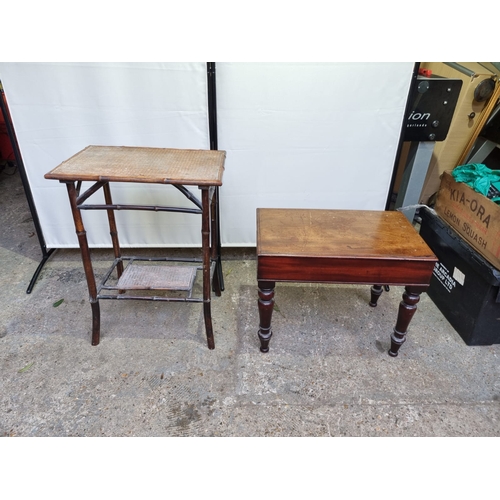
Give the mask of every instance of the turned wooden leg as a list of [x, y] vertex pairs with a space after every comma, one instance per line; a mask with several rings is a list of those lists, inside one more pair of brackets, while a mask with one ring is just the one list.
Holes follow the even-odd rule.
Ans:
[[261, 344], [260, 351], [264, 353], [269, 351], [269, 342], [272, 335], [271, 322], [274, 304], [274, 294], [275, 282], [265, 281], [258, 281], [258, 287], [259, 289], [258, 293], [259, 297], [258, 304], [260, 321], [258, 335]]
[[403, 299], [400, 304], [396, 325], [391, 336], [391, 347], [388, 353], [391, 357], [396, 357], [401, 346], [406, 341], [406, 333], [410, 322], [417, 309], [417, 304], [420, 299], [420, 294], [429, 287], [418, 287], [406, 286], [403, 295]]
[[383, 291], [383, 289], [381, 285], [373, 285], [371, 288], [371, 299], [369, 303], [369, 304], [372, 308], [377, 306], [377, 302], [379, 298]]

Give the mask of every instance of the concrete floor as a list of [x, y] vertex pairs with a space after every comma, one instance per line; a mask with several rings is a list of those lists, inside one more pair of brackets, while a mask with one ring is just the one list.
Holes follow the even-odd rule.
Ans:
[[[496, 436], [500, 435], [500, 346], [468, 347], [424, 293], [398, 358], [389, 358], [387, 351], [403, 289], [395, 287], [381, 297], [378, 308], [368, 307], [369, 287], [352, 286], [278, 285], [270, 353], [259, 352], [255, 249], [224, 250], [225, 292], [212, 301], [216, 347], [212, 352], [206, 346], [201, 305], [195, 304], [101, 301], [102, 337], [100, 346], [90, 346], [91, 309], [78, 250], [57, 250], [47, 262], [31, 294], [25, 292], [42, 256], [19, 175], [6, 170], [0, 174], [0, 338], [0, 436]], [[97, 273], [107, 268], [109, 251], [95, 251]]]

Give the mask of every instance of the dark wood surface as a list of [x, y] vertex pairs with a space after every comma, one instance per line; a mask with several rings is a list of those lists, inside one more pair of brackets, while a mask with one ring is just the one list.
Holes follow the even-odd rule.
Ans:
[[260, 321], [258, 334], [262, 352], [268, 352], [272, 334], [271, 322], [274, 305], [275, 283], [284, 281], [299, 282], [372, 284], [369, 306], [375, 307], [382, 292], [382, 285], [404, 285], [405, 289], [398, 313], [396, 325], [392, 334], [389, 355], [395, 357], [406, 338], [407, 329], [416, 309], [420, 294], [428, 288], [437, 258], [403, 214], [396, 212], [306, 209], [262, 209], [257, 209], [257, 273], [259, 292], [258, 304]]
[[403, 214], [399, 212], [304, 209], [257, 209], [257, 235], [258, 279], [278, 281], [350, 283], [408, 285], [419, 285], [429, 283], [432, 270], [437, 259]]
[[393, 211], [339, 210], [305, 209], [269, 209], [259, 208], [257, 212], [257, 252], [259, 256], [276, 255], [300, 257], [338, 257], [400, 260], [404, 259], [435, 260], [434, 254], [402, 213]]

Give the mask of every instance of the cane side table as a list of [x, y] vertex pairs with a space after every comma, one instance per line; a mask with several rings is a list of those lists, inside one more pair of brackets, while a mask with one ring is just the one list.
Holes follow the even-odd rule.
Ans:
[[306, 282], [352, 284], [372, 284], [370, 306], [375, 307], [385, 285], [406, 286], [400, 305], [396, 325], [391, 336], [390, 356], [397, 357], [400, 346], [404, 343], [408, 326], [416, 310], [420, 294], [428, 288], [437, 258], [403, 214], [393, 211], [331, 210], [309, 209], [262, 209], [257, 209], [257, 274], [259, 293], [258, 303], [260, 322], [258, 334], [261, 352], [267, 352], [272, 334], [271, 321], [274, 303], [275, 282]]
[[[92, 345], [98, 345], [100, 340], [100, 299], [144, 300], [188, 302], [202, 302], [208, 348], [215, 348], [212, 324], [211, 307], [211, 289], [219, 297], [224, 288], [221, 263], [219, 221], [218, 189], [222, 185], [225, 157], [225, 151], [103, 146], [88, 146], [45, 175], [45, 179], [55, 179], [66, 185], [88, 286], [92, 313]], [[202, 250], [200, 258], [187, 259], [162, 257], [122, 257], [114, 213], [115, 210], [142, 210], [199, 214], [201, 218]], [[189, 200], [193, 203], [194, 207], [183, 207], [113, 204], [110, 185], [114, 182], [166, 184], [174, 186]], [[101, 282], [97, 286], [85, 229], [82, 218], [81, 210], [107, 210], [111, 239], [115, 259]], [[202, 274], [202, 297], [193, 296], [193, 286], [198, 269]], [[104, 195], [105, 204], [86, 204], [85, 201], [102, 188]], [[190, 191], [186, 186], [197, 186], [201, 192], [201, 200]], [[94, 182], [85, 192], [80, 193], [83, 181]], [[161, 296], [151, 295], [152, 290], [162, 290]], [[116, 269], [116, 280], [111, 279]]]

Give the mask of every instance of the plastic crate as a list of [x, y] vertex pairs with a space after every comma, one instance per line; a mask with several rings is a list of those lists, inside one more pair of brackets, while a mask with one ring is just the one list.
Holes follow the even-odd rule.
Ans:
[[420, 234], [439, 259], [435, 267], [428, 292], [429, 296], [468, 346], [500, 344], [500, 271], [494, 267], [479, 254], [439, 217], [426, 208], [421, 208], [419, 214], [422, 220]]

